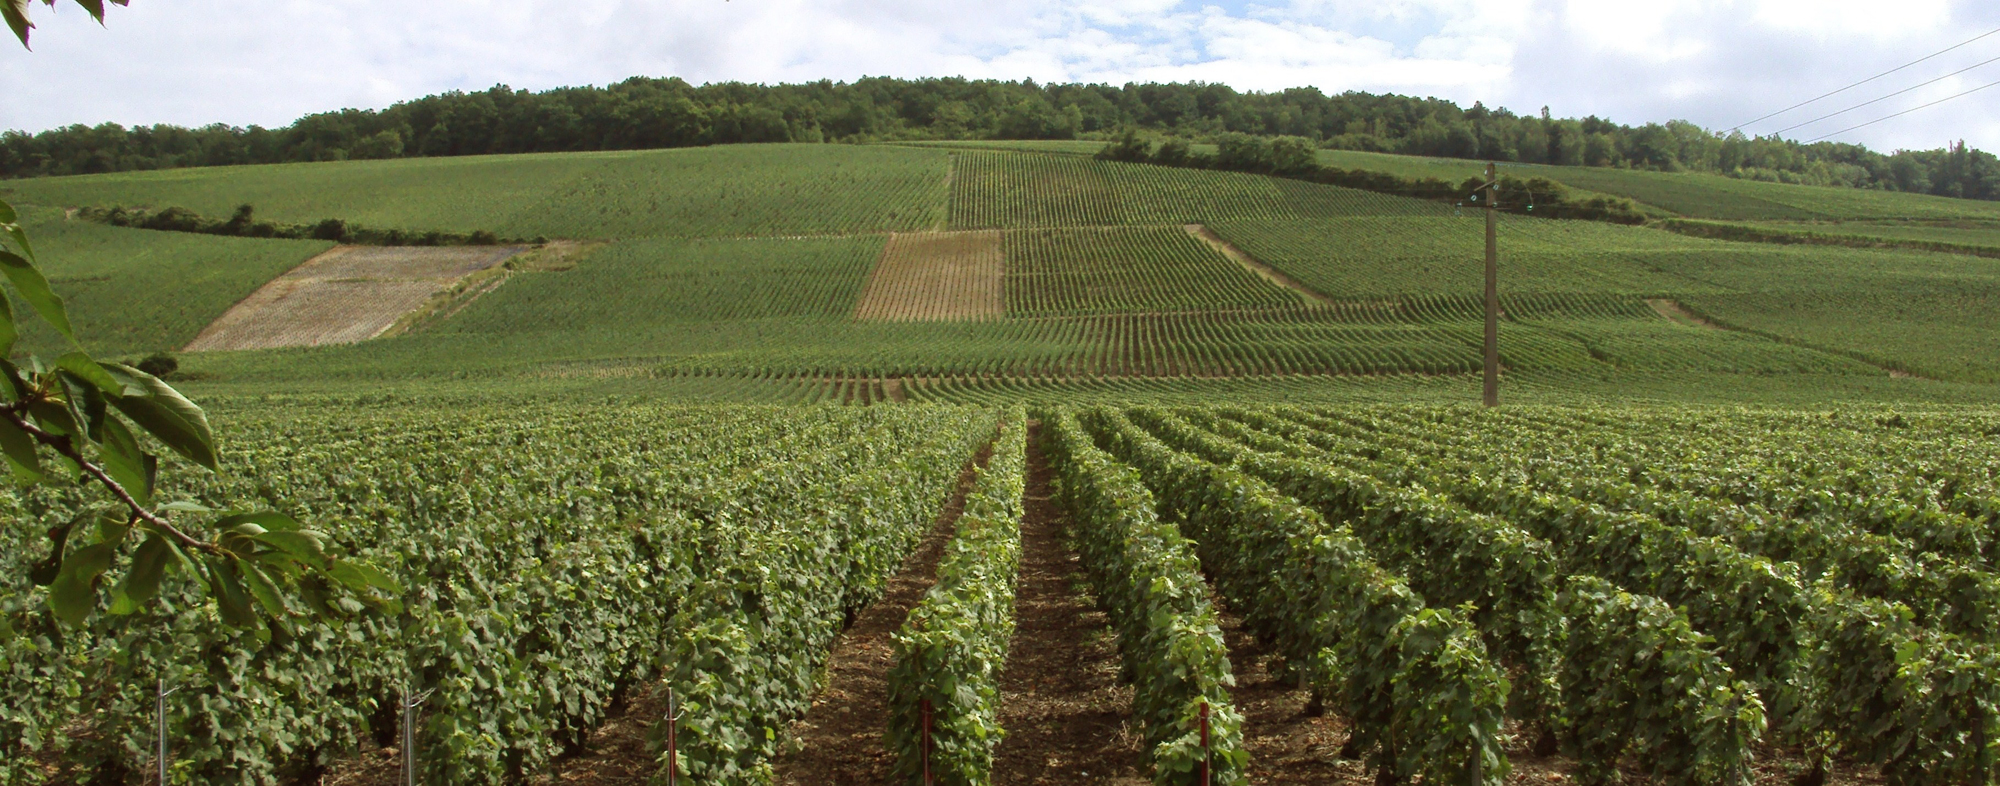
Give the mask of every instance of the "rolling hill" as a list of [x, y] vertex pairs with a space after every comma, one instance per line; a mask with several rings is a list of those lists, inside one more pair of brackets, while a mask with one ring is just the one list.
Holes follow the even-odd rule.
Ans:
[[[1357, 379], [1394, 387], [1419, 377], [1464, 383], [1478, 367], [1481, 221], [1447, 205], [1268, 176], [1095, 161], [1080, 143], [904, 146], [752, 145], [635, 152], [524, 155], [211, 168], [7, 181], [0, 196], [31, 207], [55, 276], [84, 285], [92, 270], [181, 264], [203, 274], [107, 279], [89, 293], [100, 302], [175, 303], [171, 320], [138, 308], [79, 315], [93, 347], [113, 353], [177, 348], [249, 291], [328, 246], [322, 242], [222, 238], [99, 226], [61, 218], [61, 207], [183, 207], [214, 216], [250, 203], [261, 217], [302, 224], [332, 217], [372, 227], [602, 242], [562, 266], [509, 270], [503, 284], [396, 337], [310, 349], [195, 353], [184, 358], [200, 384], [219, 390], [341, 390], [441, 386], [598, 385], [704, 396], [793, 399], [861, 385], [864, 397], [962, 397], [1012, 390], [1028, 395], [1099, 395], [1105, 380], [1127, 380], [1157, 394], [1236, 380]], [[2000, 380], [2000, 340], [1987, 328], [2000, 313], [2000, 266], [1966, 254], [1723, 241], [1647, 228], [1507, 216], [1502, 220], [1503, 364], [1528, 396], [1634, 395], [1745, 401], [1840, 389], [1865, 398], [1983, 400]], [[1710, 176], [1538, 167], [1534, 172], [1583, 189], [1633, 198], [1660, 212], [1761, 224], [1765, 218], [1846, 220], [1920, 239], [1955, 230], [1980, 239], [2000, 206], [1931, 197], [1755, 183]], [[978, 238], [1001, 282], [987, 316], [884, 320], [866, 315], [959, 296], [950, 266], [949, 237]], [[1455, 178], [1467, 163], [1325, 151], [1328, 163]], [[905, 284], [871, 291], [877, 268], [893, 257]], [[1973, 229], [1911, 223], [1950, 219]]]

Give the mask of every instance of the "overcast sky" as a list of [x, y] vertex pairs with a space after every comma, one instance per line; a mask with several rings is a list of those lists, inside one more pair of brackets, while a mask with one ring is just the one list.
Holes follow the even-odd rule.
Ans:
[[[35, 52], [0, 47], [1, 129], [39, 130], [73, 123], [286, 125], [301, 114], [347, 107], [375, 108], [445, 90], [604, 84], [635, 75], [766, 82], [936, 76], [1098, 82], [1202, 80], [1258, 91], [1298, 86], [1425, 95], [1577, 117], [1594, 114], [1630, 124], [1681, 118], [1723, 129], [2000, 28], [2000, 3], [1987, 0], [1289, 0], [1205, 3], [1170, 0], [454, 0], [132, 0], [131, 8], [111, 8], [108, 29], [98, 29], [71, 0], [52, 11], [36, 3]], [[1882, 149], [1939, 147], [1952, 138], [2000, 151], [2000, 86], [1836, 137]], [[1745, 129], [1767, 134], [2000, 56], [1998, 34], [1877, 81]], [[1996, 62], [1787, 134], [1802, 141], [2000, 80]]]

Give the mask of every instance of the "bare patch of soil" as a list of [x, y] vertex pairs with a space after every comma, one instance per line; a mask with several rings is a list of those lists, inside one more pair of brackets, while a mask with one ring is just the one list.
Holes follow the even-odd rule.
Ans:
[[856, 307], [856, 319], [871, 321], [938, 321], [995, 319], [1005, 315], [1003, 282], [1004, 264], [1000, 231], [967, 231], [957, 232], [892, 233]]
[[888, 720], [887, 675], [895, 660], [893, 634], [900, 629], [909, 613], [935, 582], [936, 567], [952, 535], [974, 481], [974, 467], [986, 465], [994, 448], [989, 443], [963, 469], [955, 491], [931, 531], [888, 584], [885, 594], [862, 612], [836, 642], [824, 669], [825, 682], [806, 715], [789, 726], [789, 752], [775, 761], [778, 784], [827, 784], [839, 786], [888, 783], [893, 759], [883, 742]]
[[189, 352], [355, 343], [386, 333], [408, 314], [424, 308], [465, 278], [489, 270], [525, 249], [518, 247], [373, 247], [339, 246], [315, 257], [264, 285], [215, 320], [184, 348]]
[[1007, 734], [997, 750], [993, 780], [998, 785], [1105, 783], [1138, 784], [1147, 783], [1142, 741], [1130, 714], [1131, 688], [1119, 682], [1119, 658], [1107, 617], [1084, 590], [1081, 561], [1065, 541], [1066, 519], [1050, 499], [1051, 472], [1037, 447], [1039, 424], [1030, 423], [1022, 558], [1016, 597], [1017, 626], [1001, 681], [1000, 721]]
[[1338, 301], [1314, 290], [1286, 274], [1261, 262], [1224, 239], [1202, 224], [1187, 224], [1182, 227], [1188, 234], [1202, 241], [1219, 253], [1254, 273], [1282, 287], [1289, 289], [1312, 303], [1323, 305], [1341, 305]]

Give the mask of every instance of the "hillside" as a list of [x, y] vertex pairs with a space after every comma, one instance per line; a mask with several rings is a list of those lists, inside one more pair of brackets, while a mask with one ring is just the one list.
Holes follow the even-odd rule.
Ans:
[[[1079, 145], [1005, 146], [754, 145], [639, 152], [470, 157], [212, 168], [7, 181], [0, 196], [35, 208], [56, 276], [135, 261], [86, 238], [107, 237], [190, 265], [213, 249], [255, 249], [272, 260], [221, 289], [189, 278], [157, 284], [111, 279], [106, 298], [176, 302], [179, 322], [140, 341], [147, 318], [131, 313], [79, 316], [94, 347], [116, 353], [178, 348], [237, 299], [327, 244], [187, 235], [62, 222], [56, 207], [178, 206], [217, 216], [248, 202], [260, 217], [303, 224], [330, 217], [373, 227], [605, 242], [562, 266], [510, 270], [503, 284], [402, 336], [316, 349], [196, 353], [183, 358], [202, 384], [221, 390], [331, 390], [468, 381], [484, 386], [587, 385], [749, 398], [841, 395], [962, 398], [1015, 389], [1025, 395], [1171, 394], [1244, 379], [1286, 390], [1308, 378], [1364, 380], [1390, 391], [1426, 378], [1463, 385], [1478, 367], [1480, 220], [1452, 206], [1261, 175], [1092, 161]], [[1765, 400], [1828, 390], [1865, 398], [1982, 400], [2000, 379], [2000, 338], [1987, 328], [2000, 314], [2000, 267], [1977, 257], [1898, 250], [1732, 242], [1643, 228], [1509, 216], [1503, 218], [1503, 364], [1525, 395]], [[1716, 177], [1550, 167], [1535, 172], [1591, 191], [1659, 200], [1706, 217], [1756, 220], [1754, 206], [1819, 204], [1841, 218], [1984, 220], [2000, 207], [1924, 196], [1767, 184]], [[1457, 163], [1369, 156], [1386, 170], [1455, 176]], [[920, 305], [963, 296], [989, 298], [966, 313]], [[977, 276], [998, 276], [985, 295], [961, 295]], [[197, 287], [205, 299], [157, 296]]]

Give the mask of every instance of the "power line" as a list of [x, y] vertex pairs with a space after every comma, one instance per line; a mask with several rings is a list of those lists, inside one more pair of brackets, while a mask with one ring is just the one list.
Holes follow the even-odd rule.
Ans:
[[2000, 80], [1973, 89], [1874, 120], [1844, 129], [1815, 138], [1804, 143], [1809, 144], [1834, 136], [1908, 114], [1923, 109], [2000, 85]]
[[1977, 64], [1883, 96], [1825, 115], [1773, 132], [1774, 136], [1799, 128], [1901, 95], [2000, 60], [1999, 56]]
[[2000, 32], [2000, 29], [1995, 29], [1963, 42], [1889, 70], [1837, 89], [1808, 100], [1760, 117], [1733, 127], [1730, 131], [1735, 131], [1745, 127], [1824, 99], [1897, 72], [1970, 44]]

